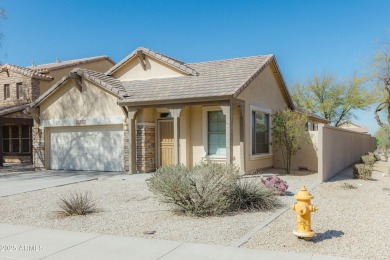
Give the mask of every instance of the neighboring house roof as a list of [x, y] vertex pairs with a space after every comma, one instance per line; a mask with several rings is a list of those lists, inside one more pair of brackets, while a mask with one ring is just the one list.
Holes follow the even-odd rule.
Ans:
[[[198, 72], [197, 76], [178, 77], [141, 80], [126, 81], [122, 83], [129, 96], [120, 101], [120, 103], [140, 102], [165, 101], [183, 99], [205, 98], [216, 97], [237, 97], [265, 68], [270, 62], [275, 62], [276, 68], [278, 69], [274, 55], [265, 55], [261, 56], [256, 56], [240, 58], [188, 64]], [[293, 109], [293, 104], [283, 79], [280, 74], [280, 77], [288, 99], [289, 104]]]
[[50, 81], [54, 79], [50, 76], [45, 75], [37, 71], [32, 70], [26, 67], [23, 67], [11, 64], [6, 64], [1, 66], [1, 71], [8, 70], [10, 70], [16, 73], [29, 77], [36, 79]]
[[106, 72], [107, 75], [111, 75], [134, 57], [137, 56], [137, 52], [142, 52], [142, 53], [158, 60], [170, 66], [174, 67], [174, 68], [187, 74], [196, 76], [197, 75], [197, 71], [189, 66], [185, 63], [176, 59], [170, 57], [143, 47], [139, 47], [130, 54], [115, 65]]
[[325, 123], [329, 123], [331, 122], [323, 117], [311, 112], [309, 112], [306, 110], [302, 108], [295, 107], [295, 110], [301, 113], [306, 113], [309, 117], [318, 121], [318, 122]]
[[19, 105], [11, 107], [7, 107], [7, 108], [0, 111], [0, 116], [6, 115], [9, 114], [16, 112], [21, 111], [25, 109], [31, 105], [29, 104], [22, 104], [24, 105]]
[[84, 64], [86, 64], [102, 60], [106, 60], [112, 63], [113, 64], [115, 64], [115, 62], [107, 56], [94, 56], [96, 57], [91, 57], [72, 60], [63, 61], [59, 62], [45, 64], [33, 66], [29, 66], [28, 68], [32, 70], [37, 71], [42, 73], [46, 73], [55, 70], [62, 69], [68, 67], [72, 67]]
[[368, 133], [368, 127], [366, 126], [361, 126], [356, 124], [349, 121], [347, 121], [338, 125], [338, 127], [345, 129], [346, 129], [357, 132], [364, 133]]
[[31, 103], [31, 107], [35, 107], [38, 105], [54, 92], [68, 80], [70, 79], [70, 73], [76, 73], [80, 76], [94, 83], [110, 92], [116, 96], [120, 99], [127, 96], [127, 94], [124, 89], [120, 81], [109, 76], [105, 74], [90, 70], [77, 68], [72, 70], [69, 74], [65, 76], [61, 79], [47, 91], [42, 95], [38, 99]]

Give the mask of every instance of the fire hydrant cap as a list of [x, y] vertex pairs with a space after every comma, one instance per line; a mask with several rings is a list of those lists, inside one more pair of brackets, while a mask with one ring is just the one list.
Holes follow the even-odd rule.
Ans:
[[310, 200], [314, 198], [310, 193], [310, 191], [309, 193], [304, 185], [294, 197], [298, 200]]

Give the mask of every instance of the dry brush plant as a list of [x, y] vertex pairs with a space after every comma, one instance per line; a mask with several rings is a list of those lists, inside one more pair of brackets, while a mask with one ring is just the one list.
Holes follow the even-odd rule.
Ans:
[[269, 192], [265, 192], [261, 186], [243, 185], [239, 180], [239, 171], [237, 167], [232, 165], [213, 163], [202, 163], [190, 169], [182, 165], [163, 167], [158, 170], [147, 182], [149, 189], [163, 202], [172, 205], [175, 212], [180, 212], [187, 215], [198, 216], [202, 216], [219, 215], [229, 210], [244, 209], [269, 209], [268, 204], [272, 204], [272, 198], [276, 206], [277, 200], [274, 195], [270, 196]]
[[82, 192], [77, 192], [69, 195], [70, 196], [65, 196], [60, 198], [57, 204], [61, 208], [60, 215], [68, 216], [79, 215], [85, 215], [97, 212], [98, 210], [96, 206], [96, 201], [92, 200], [91, 196], [89, 192], [81, 193]]
[[273, 189], [270, 189], [265, 186], [261, 185], [258, 183], [252, 181], [240, 180], [237, 184], [234, 192], [233, 199], [232, 210], [251, 210], [249, 211], [258, 210], [270, 210], [275, 208], [281, 205], [278, 198], [275, 197], [275, 193]]
[[365, 155], [361, 157], [361, 161], [366, 165], [372, 167], [376, 161], [375, 157], [370, 155]]
[[355, 164], [354, 168], [353, 169], [353, 177], [356, 179], [361, 179], [366, 180], [371, 179], [372, 175], [372, 167], [368, 165], [364, 164]]

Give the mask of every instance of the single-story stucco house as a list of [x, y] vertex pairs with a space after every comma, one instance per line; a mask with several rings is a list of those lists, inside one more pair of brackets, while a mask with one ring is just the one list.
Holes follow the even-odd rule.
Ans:
[[[59, 81], [31, 105], [28, 111], [35, 119], [33, 133], [34, 164], [38, 168], [55, 169], [140, 172], [152, 172], [162, 166], [174, 164], [194, 165], [204, 161], [235, 163], [244, 174], [260, 168], [272, 167], [277, 159], [273, 152], [271, 133], [272, 113], [286, 107], [295, 109], [274, 55], [267, 55], [194, 63], [186, 63], [142, 47], [135, 50], [105, 73], [84, 69], [75, 69]], [[311, 116], [311, 125], [328, 122], [320, 117]]]

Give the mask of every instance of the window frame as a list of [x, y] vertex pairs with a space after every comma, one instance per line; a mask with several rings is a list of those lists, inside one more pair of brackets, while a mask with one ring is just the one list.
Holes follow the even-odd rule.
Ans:
[[[249, 126], [249, 131], [250, 141], [248, 146], [249, 152], [249, 158], [252, 159], [258, 159], [266, 157], [269, 157], [273, 155], [272, 148], [272, 110], [270, 109], [254, 105], [250, 105], [249, 118], [250, 125]], [[253, 154], [253, 125], [253, 112], [258, 112], [266, 114], [269, 116], [269, 120], [268, 124], [269, 130], [268, 132], [269, 136], [269, 152], [267, 153], [263, 153]]]
[[[31, 144], [32, 140], [31, 139], [32, 135], [30, 127], [32, 127], [30, 125], [20, 124], [8, 124], [2, 126], [8, 129], [8, 138], [3, 137], [1, 141], [2, 141], [3, 149], [4, 151], [4, 141], [8, 139], [8, 152], [3, 152], [4, 154], [9, 155], [30, 155], [32, 151], [31, 150]], [[23, 152], [23, 140], [28, 140], [29, 145], [27, 146], [29, 147], [28, 152]], [[23, 126], [26, 126], [28, 130], [28, 138], [23, 138], [22, 129]], [[14, 152], [13, 146], [13, 142], [14, 140], [18, 140], [18, 144], [19, 150], [18, 152]], [[12, 127], [17, 127], [18, 129], [18, 137], [14, 137], [12, 133]]]
[[[203, 129], [202, 133], [203, 141], [203, 147], [204, 149], [202, 158], [206, 160], [220, 161], [224, 161], [227, 157], [225, 153], [225, 155], [208, 155], [209, 146], [208, 145], [208, 112], [213, 111], [219, 111], [223, 112], [222, 108], [218, 106], [207, 106], [202, 108], [202, 117]], [[226, 130], [225, 128], [225, 132], [226, 134]]]
[[3, 90], [4, 100], [6, 100], [10, 99], [11, 95], [10, 94], [10, 85], [11, 84], [7, 83], [3, 85]]
[[24, 99], [24, 87], [22, 82], [17, 82], [16, 85], [16, 98], [19, 99]]

